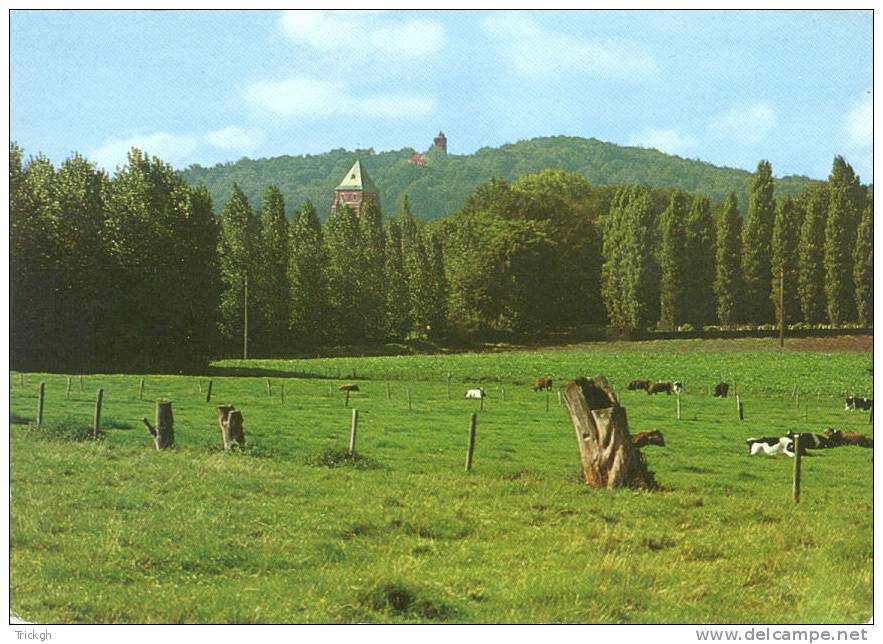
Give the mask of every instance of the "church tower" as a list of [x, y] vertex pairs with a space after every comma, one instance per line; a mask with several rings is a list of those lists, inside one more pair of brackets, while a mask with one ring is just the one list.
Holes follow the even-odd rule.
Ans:
[[440, 131], [437, 137], [434, 138], [434, 148], [446, 154], [447, 152], [447, 141], [446, 137], [444, 133]]
[[332, 212], [336, 210], [339, 203], [349, 207], [358, 214], [364, 201], [372, 201], [380, 208], [379, 191], [359, 160], [356, 160], [353, 166], [346, 174], [336, 188], [331, 208]]

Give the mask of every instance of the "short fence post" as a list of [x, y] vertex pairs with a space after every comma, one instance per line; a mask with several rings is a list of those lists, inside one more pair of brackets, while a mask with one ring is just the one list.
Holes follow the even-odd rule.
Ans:
[[410, 412], [412, 410], [412, 406], [411, 393], [410, 388], [407, 388], [407, 394], [408, 408]]
[[70, 395], [71, 391], [72, 381], [71, 377], [67, 377], [66, 394], [66, 399], [70, 400]]
[[561, 389], [559, 388], [557, 391], [558, 402], [560, 406], [562, 403]]
[[271, 397], [272, 395], [271, 383], [269, 378], [266, 378], [267, 391], [268, 397]]
[[43, 416], [44, 404], [45, 386], [45, 382], [41, 382], [39, 386], [38, 400], [37, 411], [37, 429], [41, 429]]
[[475, 444], [477, 421], [477, 416], [474, 412], [471, 416], [470, 428], [468, 440], [466, 460], [465, 468], [466, 472], [471, 471]]
[[800, 499], [801, 464], [800, 433], [799, 433], [794, 436], [792, 448], [794, 452], [793, 489], [793, 499], [795, 503], [799, 503]]
[[144, 384], [144, 378], [140, 378], [139, 393], [139, 400], [143, 400]]
[[676, 402], [677, 420], [681, 420], [681, 410], [680, 395], [678, 392], [676, 395]]
[[796, 406], [799, 407], [800, 405], [800, 395], [799, 390], [796, 394], [795, 400], [796, 402]]
[[84, 389], [84, 379], [82, 375], [80, 375], [79, 380], [80, 387], [81, 393]]
[[451, 398], [451, 383], [452, 373], [448, 371], [447, 376], [447, 397], [449, 401]]
[[103, 389], [99, 388], [97, 392], [97, 396], [95, 406], [93, 429], [93, 438], [96, 439], [98, 438], [99, 429], [100, 425], [101, 411], [103, 395]]
[[358, 420], [358, 409], [353, 408], [352, 412], [351, 431], [348, 454], [351, 456], [353, 456], [355, 452], [356, 441]]
[[740, 421], [744, 420], [743, 404], [742, 403], [739, 395], [737, 393], [736, 398], [736, 403], [738, 416]]
[[345, 407], [348, 407], [350, 392], [350, 390], [348, 389], [346, 390], [345, 399]]
[[281, 393], [281, 404], [284, 405], [285, 401], [285, 393], [284, 382], [283, 384], [282, 382], [280, 391]]
[[212, 389], [212, 385], [213, 381], [210, 379], [208, 383], [207, 389], [206, 400], [207, 403], [211, 401]]
[[387, 380], [386, 385], [386, 389], [387, 399], [390, 400], [391, 400], [391, 391], [389, 382]]
[[505, 387], [501, 385], [501, 397], [502, 401], [504, 401], [506, 400], [505, 393]]
[[546, 411], [548, 412], [550, 408], [550, 391], [547, 387], [546, 390]]
[[20, 385], [22, 385], [22, 387], [25, 383], [25, 379], [24, 374], [23, 372], [19, 374]]
[[484, 397], [483, 393], [481, 394], [479, 398], [480, 402], [480, 410], [483, 411]]

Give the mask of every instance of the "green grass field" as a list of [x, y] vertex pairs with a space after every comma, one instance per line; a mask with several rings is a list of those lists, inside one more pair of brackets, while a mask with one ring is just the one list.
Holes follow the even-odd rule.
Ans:
[[[206, 377], [145, 375], [144, 401], [139, 400], [139, 375], [87, 375], [65, 400], [65, 374], [11, 374], [11, 609], [31, 622], [320, 622], [813, 623], [864, 622], [872, 616], [872, 451], [855, 447], [821, 451], [803, 460], [802, 503], [791, 502], [791, 458], [747, 457], [744, 438], [835, 427], [871, 434], [867, 413], [843, 411], [842, 391], [871, 396], [870, 352], [777, 351], [773, 340], [605, 343], [529, 352], [216, 363]], [[548, 412], [545, 393], [531, 392], [533, 378], [550, 373], [561, 386], [576, 375], [607, 375], [628, 412], [631, 432], [660, 428], [668, 446], [643, 449], [663, 492], [597, 491], [583, 485], [571, 419], [552, 391]], [[157, 453], [140, 417], [151, 417], [155, 398], [173, 400], [177, 446]], [[247, 450], [223, 454], [214, 407], [231, 402], [244, 412]], [[683, 380], [682, 421], [675, 418], [675, 397], [626, 391], [632, 378]], [[336, 386], [344, 381], [360, 384], [349, 405], [360, 410], [356, 461], [344, 459], [352, 416]], [[97, 388], [104, 388], [102, 441], [72, 440], [76, 428], [89, 427]], [[734, 398], [714, 399], [707, 390], [721, 380], [736, 381], [747, 418], [739, 422]], [[463, 472], [469, 417], [478, 410], [478, 431], [473, 473]], [[47, 382], [43, 431], [22, 424], [35, 417], [38, 382]], [[488, 393], [483, 412], [462, 394], [469, 385], [482, 385]], [[208, 378], [213, 380], [212, 404], [204, 402]]]

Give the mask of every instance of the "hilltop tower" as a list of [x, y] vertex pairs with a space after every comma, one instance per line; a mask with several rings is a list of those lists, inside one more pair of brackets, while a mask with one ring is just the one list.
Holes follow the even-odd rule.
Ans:
[[378, 207], [380, 206], [379, 191], [367, 172], [361, 164], [360, 160], [356, 160], [353, 166], [346, 174], [336, 188], [331, 209], [333, 213], [340, 203], [351, 208], [358, 214], [364, 201], [373, 201]]
[[434, 138], [433, 147], [438, 150], [442, 152], [447, 153], [447, 141], [446, 137], [444, 133], [440, 131], [437, 137]]

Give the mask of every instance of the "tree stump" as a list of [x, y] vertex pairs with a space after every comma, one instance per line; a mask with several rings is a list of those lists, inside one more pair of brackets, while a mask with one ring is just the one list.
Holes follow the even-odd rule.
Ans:
[[604, 376], [596, 376], [592, 378], [579, 378], [568, 385], [563, 394], [564, 401], [571, 415], [578, 442], [586, 484], [598, 488], [609, 488], [626, 487], [652, 489], [657, 487], [653, 475], [647, 468], [642, 455], [633, 445], [628, 428], [626, 409], [620, 406], [615, 394]]
[[142, 418], [142, 420], [153, 437], [156, 449], [161, 450], [171, 447], [174, 443], [174, 436], [172, 406], [171, 401], [161, 400], [156, 400], [155, 418], [156, 426], [151, 425], [147, 418]]
[[232, 447], [234, 442], [239, 444], [241, 448], [245, 448], [245, 443], [243, 423], [243, 417], [241, 411], [237, 411], [234, 406], [228, 405], [217, 407], [218, 419], [225, 451], [229, 451]]

